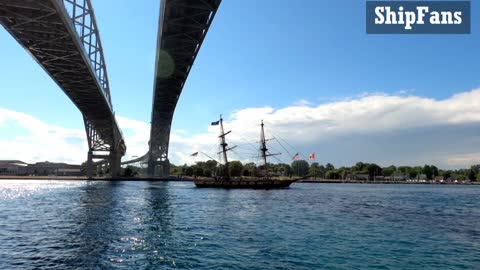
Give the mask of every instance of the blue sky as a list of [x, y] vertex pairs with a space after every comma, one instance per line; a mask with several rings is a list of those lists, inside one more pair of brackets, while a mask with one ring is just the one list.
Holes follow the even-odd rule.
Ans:
[[[385, 96], [414, 97], [440, 101], [450, 99], [453, 95], [470, 91], [479, 87], [480, 40], [476, 26], [479, 22], [474, 11], [472, 15], [472, 35], [366, 35], [365, 30], [365, 1], [326, 1], [307, 0], [303, 1], [271, 0], [224, 0], [219, 10], [189, 77], [175, 114], [173, 128], [188, 138], [209, 132], [208, 123], [215, 120], [221, 112], [235, 120], [233, 113], [251, 108], [271, 108], [278, 110], [300, 104], [310, 107], [341, 103], [347, 100], [361, 100], [369, 96]], [[105, 53], [114, 107], [117, 115], [148, 124], [150, 120], [156, 38], [159, 7], [159, 0], [125, 1], [108, 1], [92, 0], [94, 7]], [[0, 108], [30, 115], [53, 126], [80, 131], [83, 127], [80, 113], [59, 88], [17, 43], [1, 28], [0, 33], [0, 85], [2, 96]], [[0, 139], [10, 141], [26, 132], [22, 125], [12, 125], [1, 130]], [[348, 161], [339, 156], [335, 157], [332, 149], [332, 158], [340, 164]], [[419, 153], [419, 162], [436, 161]], [[366, 136], [357, 138], [363, 143], [372, 143]], [[465, 151], [457, 155], [476, 155], [476, 151]], [[316, 144], [314, 151], [322, 152], [325, 147]], [[472, 11], [476, 10], [478, 3], [472, 1]], [[382, 163], [382, 159], [371, 157], [372, 161]], [[356, 155], [352, 160], [362, 160], [362, 155]], [[477, 125], [476, 120], [469, 121], [468, 125]], [[308, 152], [309, 146], [298, 146]], [[322, 131], [317, 129], [317, 136], [322, 137]], [[475, 135], [465, 132], [468, 139]], [[406, 156], [398, 162], [409, 161]], [[438, 149], [439, 145], [432, 145], [431, 149]]]

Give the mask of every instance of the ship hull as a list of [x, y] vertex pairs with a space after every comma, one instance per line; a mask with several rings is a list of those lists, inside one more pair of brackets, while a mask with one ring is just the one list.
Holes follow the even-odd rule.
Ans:
[[236, 189], [269, 189], [288, 188], [292, 183], [297, 180], [274, 180], [270, 179], [246, 180], [223, 180], [207, 179], [209, 180], [201, 179], [195, 179], [194, 182], [197, 188], [213, 188]]

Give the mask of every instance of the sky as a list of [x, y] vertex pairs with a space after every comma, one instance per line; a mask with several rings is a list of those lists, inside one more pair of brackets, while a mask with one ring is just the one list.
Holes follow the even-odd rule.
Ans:
[[[224, 114], [226, 128], [232, 130], [231, 143], [239, 145], [231, 158], [255, 162], [255, 150], [259, 135], [259, 122], [265, 120], [267, 137], [277, 139], [271, 141], [271, 151], [283, 153], [272, 162], [291, 162], [291, 155], [299, 152], [304, 158], [314, 151], [320, 164], [330, 162], [337, 166], [351, 165], [359, 161], [374, 162], [384, 166], [433, 164], [446, 168], [461, 168], [480, 163], [480, 75], [480, 38], [478, 30], [477, 1], [472, 2], [472, 33], [468, 35], [367, 35], [365, 27], [365, 0], [329, 1], [306, 0], [302, 1], [272, 0], [223, 0], [186, 83], [174, 116], [170, 148], [170, 161], [175, 164], [192, 163], [207, 157], [190, 157], [191, 153], [199, 151], [215, 155], [218, 129], [208, 125]], [[0, 159], [18, 159], [30, 162], [47, 160], [80, 163], [86, 159], [87, 148], [81, 113], [33, 59], [4, 29], [0, 28]], [[144, 154], [148, 150], [159, 5], [159, 0], [126, 1], [122, 0], [92, 0], [106, 60], [114, 110], [127, 142], [127, 159]]]

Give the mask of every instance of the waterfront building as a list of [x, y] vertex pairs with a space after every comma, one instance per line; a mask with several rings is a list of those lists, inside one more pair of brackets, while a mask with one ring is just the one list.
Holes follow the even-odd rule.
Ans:
[[3, 160], [1, 161], [0, 162], [0, 175], [26, 175], [27, 173], [27, 169], [28, 164], [22, 161], [18, 160]]

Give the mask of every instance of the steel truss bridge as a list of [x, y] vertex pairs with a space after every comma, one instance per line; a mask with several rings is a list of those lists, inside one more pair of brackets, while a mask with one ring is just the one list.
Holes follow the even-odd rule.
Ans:
[[109, 85], [104, 56], [97, 25], [90, 0], [0, 0], [0, 23], [29, 53], [50, 76], [79, 109], [83, 115], [89, 148], [87, 162], [87, 175], [91, 177], [95, 158], [108, 161], [112, 175], [117, 177], [120, 167], [120, 161], [126, 150], [122, 134], [115, 119], [110, 93]]
[[157, 40], [157, 50], [155, 72], [149, 151], [143, 156], [132, 161], [123, 163], [123, 165], [134, 164], [147, 165], [148, 176], [153, 177], [169, 176], [170, 172], [170, 163], [168, 157], [169, 142], [172, 120], [176, 105], [193, 64], [199, 51], [220, 4], [222, 0], [162, 0], [161, 4]]
[[[82, 113], [88, 142], [87, 175], [91, 177], [96, 165], [109, 166], [112, 176], [118, 176], [122, 157], [126, 151], [124, 139], [116, 120], [112, 104], [106, 65], [98, 29], [90, 0], [0, 0], [0, 23], [51, 77]], [[151, 131], [148, 153], [141, 157], [121, 164], [143, 163], [148, 166], [148, 176], [169, 176], [169, 167], [168, 150], [171, 124], [175, 108], [189, 73], [220, 4], [222, 0], [161, 0], [157, 42], [157, 49], [152, 110]]]

